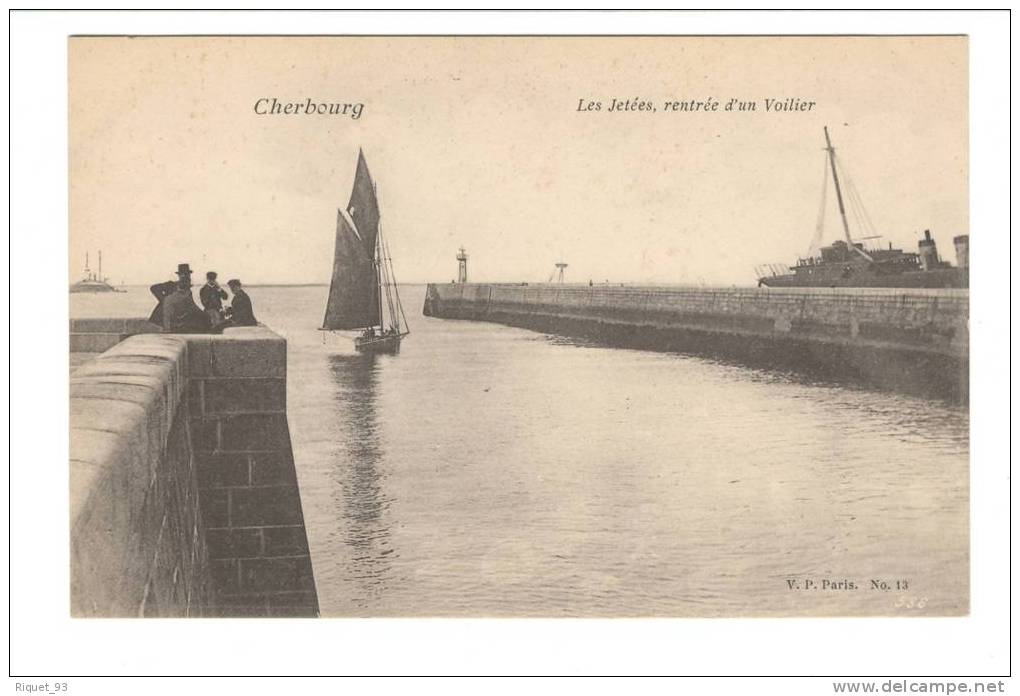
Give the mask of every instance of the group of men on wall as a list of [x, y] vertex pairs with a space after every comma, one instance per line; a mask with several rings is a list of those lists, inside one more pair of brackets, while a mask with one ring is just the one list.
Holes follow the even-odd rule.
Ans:
[[211, 271], [206, 274], [207, 281], [200, 290], [201, 310], [196, 304], [192, 295], [192, 272], [188, 263], [178, 264], [177, 279], [152, 285], [150, 291], [159, 303], [150, 316], [149, 321], [162, 326], [165, 333], [219, 333], [225, 328], [233, 326], [256, 326], [258, 323], [253, 313], [251, 299], [243, 289], [239, 279], [230, 279], [227, 284], [232, 294], [231, 305], [224, 307], [223, 301], [229, 298], [227, 292], [218, 285], [216, 272]]

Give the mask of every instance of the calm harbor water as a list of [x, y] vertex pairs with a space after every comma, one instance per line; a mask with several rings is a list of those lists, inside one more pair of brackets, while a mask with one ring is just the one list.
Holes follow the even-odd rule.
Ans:
[[[607, 348], [498, 325], [421, 317], [424, 286], [402, 287], [411, 332], [398, 356], [359, 356], [347, 335], [318, 332], [326, 295], [325, 287], [252, 287], [250, 291], [258, 318], [289, 340], [288, 413], [321, 610], [324, 616], [775, 616], [962, 614], [968, 608], [968, 414], [942, 403], [836, 385], [679, 355]], [[152, 309], [147, 290], [133, 287], [125, 295], [71, 295], [71, 316], [142, 316]], [[822, 580], [853, 582], [857, 590], [822, 588]], [[889, 583], [890, 590], [871, 589], [873, 580]]]

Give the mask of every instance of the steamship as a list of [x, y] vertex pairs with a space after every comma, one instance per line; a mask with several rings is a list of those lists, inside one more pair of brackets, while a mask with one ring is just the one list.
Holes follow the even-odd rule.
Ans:
[[89, 267], [88, 255], [86, 252], [86, 259], [83, 279], [71, 285], [69, 289], [69, 293], [95, 293], [118, 292], [125, 292], [124, 290], [118, 289], [109, 284], [108, 279], [102, 275], [102, 252], [99, 250], [99, 267], [98, 272], [93, 272]]
[[[772, 287], [872, 287], [895, 288], [969, 288], [969, 235], [960, 235], [953, 238], [957, 259], [957, 267], [940, 258], [935, 241], [927, 229], [918, 244], [918, 253], [908, 252], [891, 246], [866, 249], [863, 241], [879, 237], [869, 236], [856, 241], [851, 237], [847, 214], [847, 203], [864, 228], [871, 224], [855, 189], [851, 183], [846, 200], [841, 187], [834, 147], [825, 128], [827, 159], [835, 189], [845, 240], [838, 240], [828, 246], [820, 247], [818, 253], [799, 259], [795, 265], [788, 267], [772, 264], [757, 267], [758, 285]], [[813, 248], [817, 246], [822, 228], [825, 204], [823, 187], [822, 207]]]

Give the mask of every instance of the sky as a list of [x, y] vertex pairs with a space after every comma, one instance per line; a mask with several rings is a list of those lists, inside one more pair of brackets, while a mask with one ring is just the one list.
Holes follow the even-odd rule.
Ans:
[[[825, 176], [824, 125], [884, 244], [913, 250], [924, 229], [931, 229], [943, 256], [954, 261], [952, 236], [968, 233], [968, 70], [966, 37], [202, 37], [69, 38], [70, 282], [80, 278], [86, 251], [103, 250], [104, 272], [114, 284], [146, 284], [170, 278], [180, 262], [250, 283], [328, 283], [331, 270], [337, 208], [347, 204], [360, 147], [378, 187], [383, 226], [398, 281], [447, 282], [457, 276], [456, 250], [466, 247], [471, 281], [545, 281], [563, 259], [568, 282], [598, 281], [753, 285], [758, 263], [792, 263], [807, 252], [816, 228]], [[257, 115], [256, 101], [275, 98], [282, 102], [363, 103], [360, 117], [320, 115]], [[823, 239], [829, 243], [843, 235], [830, 182]], [[669, 112], [666, 101], [720, 101], [718, 112]], [[808, 111], [766, 112], [764, 99], [815, 101]], [[650, 101], [656, 111], [608, 112], [612, 99]], [[756, 101], [757, 111], [725, 111], [727, 101]], [[599, 112], [577, 109], [592, 100], [603, 103]]]

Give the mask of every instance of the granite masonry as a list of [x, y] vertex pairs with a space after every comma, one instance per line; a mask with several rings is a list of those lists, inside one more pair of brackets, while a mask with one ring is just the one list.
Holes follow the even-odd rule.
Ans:
[[318, 605], [286, 415], [286, 341], [265, 327], [227, 329], [223, 335], [165, 335], [143, 320], [91, 320], [71, 321], [71, 397], [70, 401], [71, 609], [73, 616], [112, 617], [145, 616], [317, 616]]
[[803, 289], [671, 287], [543, 284], [537, 285], [455, 284], [429, 284], [423, 312], [428, 316], [496, 322], [556, 334], [576, 336], [618, 346], [679, 352], [752, 365], [808, 373], [826, 378], [846, 379], [881, 388], [966, 402], [969, 388], [969, 290], [944, 289], [811, 288]]

